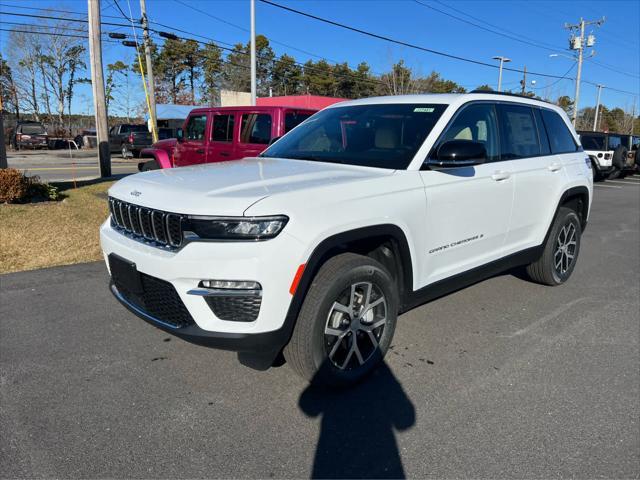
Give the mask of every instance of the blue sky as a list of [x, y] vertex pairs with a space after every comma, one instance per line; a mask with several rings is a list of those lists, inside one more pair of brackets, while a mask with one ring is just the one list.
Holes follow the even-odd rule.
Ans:
[[[498, 54], [513, 59], [509, 66], [563, 76], [572, 65], [572, 61], [562, 57], [548, 58], [554, 51], [567, 54], [569, 32], [563, 28], [564, 22], [577, 23], [581, 15], [587, 19], [607, 18], [604, 25], [587, 29], [596, 35], [596, 56], [584, 64], [582, 79], [626, 91], [640, 93], [640, 1], [484, 1], [418, 0], [441, 11], [493, 29], [498, 26], [507, 35], [545, 45], [546, 50], [483, 30], [424, 6], [413, 0], [308, 0], [302, 1], [274, 0], [285, 5], [362, 29], [443, 52], [488, 62]], [[417, 72], [425, 75], [434, 70], [468, 88], [487, 83], [496, 87], [498, 70], [445, 58], [367, 37], [291, 13], [257, 1], [257, 31], [269, 37], [277, 54], [288, 53], [301, 62], [313, 57], [309, 53], [337, 62], [347, 61], [352, 67], [363, 61], [368, 62], [374, 72], [383, 72], [401, 58]], [[248, 38], [249, 0], [146, 0], [150, 20], [227, 43], [246, 42]], [[5, 5], [71, 10], [86, 13], [86, 0], [0, 0], [2, 12], [38, 13], [11, 8]], [[574, 82], [569, 80], [559, 81], [529, 74], [528, 80], [535, 80], [538, 93], [573, 96]], [[632, 107], [634, 96], [604, 89], [601, 101], [609, 106]], [[105, 63], [131, 57], [132, 49], [110, 44], [105, 46]], [[76, 112], [90, 112], [90, 88], [81, 87], [76, 98]], [[582, 83], [580, 107], [595, 104], [596, 87]], [[503, 88], [517, 88], [521, 73], [504, 72]], [[102, 0], [102, 14], [120, 16], [112, 0]], [[9, 48], [6, 31], [0, 33], [3, 54]], [[1, 15], [0, 21], [30, 21], [30, 19]], [[135, 17], [139, 16], [139, 0], [129, 0]], [[211, 16], [193, 10], [180, 2], [208, 12]], [[117, 0], [121, 7], [128, 11], [127, 0]], [[104, 28], [130, 33], [130, 28]], [[102, 20], [119, 22], [115, 17]], [[612, 71], [601, 64], [622, 72]]]

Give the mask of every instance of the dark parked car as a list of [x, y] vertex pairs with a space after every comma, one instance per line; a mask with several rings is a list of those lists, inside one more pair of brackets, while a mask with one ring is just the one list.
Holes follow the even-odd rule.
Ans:
[[145, 124], [119, 124], [112, 127], [109, 131], [109, 143], [111, 152], [120, 152], [123, 158], [134, 157], [138, 157], [141, 150], [152, 145], [153, 141], [152, 136]]
[[48, 148], [48, 135], [44, 126], [39, 122], [25, 121], [18, 123], [12, 136], [12, 140], [11, 142], [14, 149], [19, 150], [25, 148]]

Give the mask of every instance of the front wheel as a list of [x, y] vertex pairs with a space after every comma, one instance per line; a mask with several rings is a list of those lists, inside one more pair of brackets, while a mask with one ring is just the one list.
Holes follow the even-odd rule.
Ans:
[[381, 363], [391, 343], [396, 325], [398, 308], [397, 291], [391, 276], [380, 263], [368, 257], [349, 253], [345, 253], [332, 258], [323, 265], [311, 285], [302, 306], [291, 340], [284, 350], [285, 359], [297, 373], [315, 385], [335, 387], [349, 386], [361, 380]]
[[527, 266], [527, 273], [532, 280], [545, 285], [555, 286], [564, 283], [572, 274], [579, 254], [582, 232], [580, 219], [574, 210], [566, 207], [561, 207], [551, 229], [543, 249], [543, 253], [537, 261]]
[[132, 156], [132, 155], [129, 149], [126, 144], [122, 144], [121, 147], [121, 154], [122, 158], [126, 159]]

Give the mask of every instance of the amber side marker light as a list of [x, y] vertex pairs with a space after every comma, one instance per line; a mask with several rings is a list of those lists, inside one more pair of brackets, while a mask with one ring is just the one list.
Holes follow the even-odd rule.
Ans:
[[296, 273], [295, 274], [289, 291], [291, 295], [294, 295], [296, 291], [303, 274], [306, 266], [306, 264], [301, 264], [297, 269]]

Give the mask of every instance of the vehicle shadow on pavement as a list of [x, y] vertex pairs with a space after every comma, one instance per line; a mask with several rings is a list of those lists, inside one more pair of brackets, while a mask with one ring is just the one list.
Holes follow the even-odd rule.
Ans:
[[323, 390], [310, 386], [302, 393], [299, 402], [299, 407], [309, 417], [322, 416], [320, 432], [313, 465], [312, 478], [406, 478], [395, 436], [395, 430], [401, 431], [411, 428], [415, 423], [416, 416], [414, 406], [387, 365], [383, 363], [373, 374], [361, 383], [350, 389], [331, 391]]

